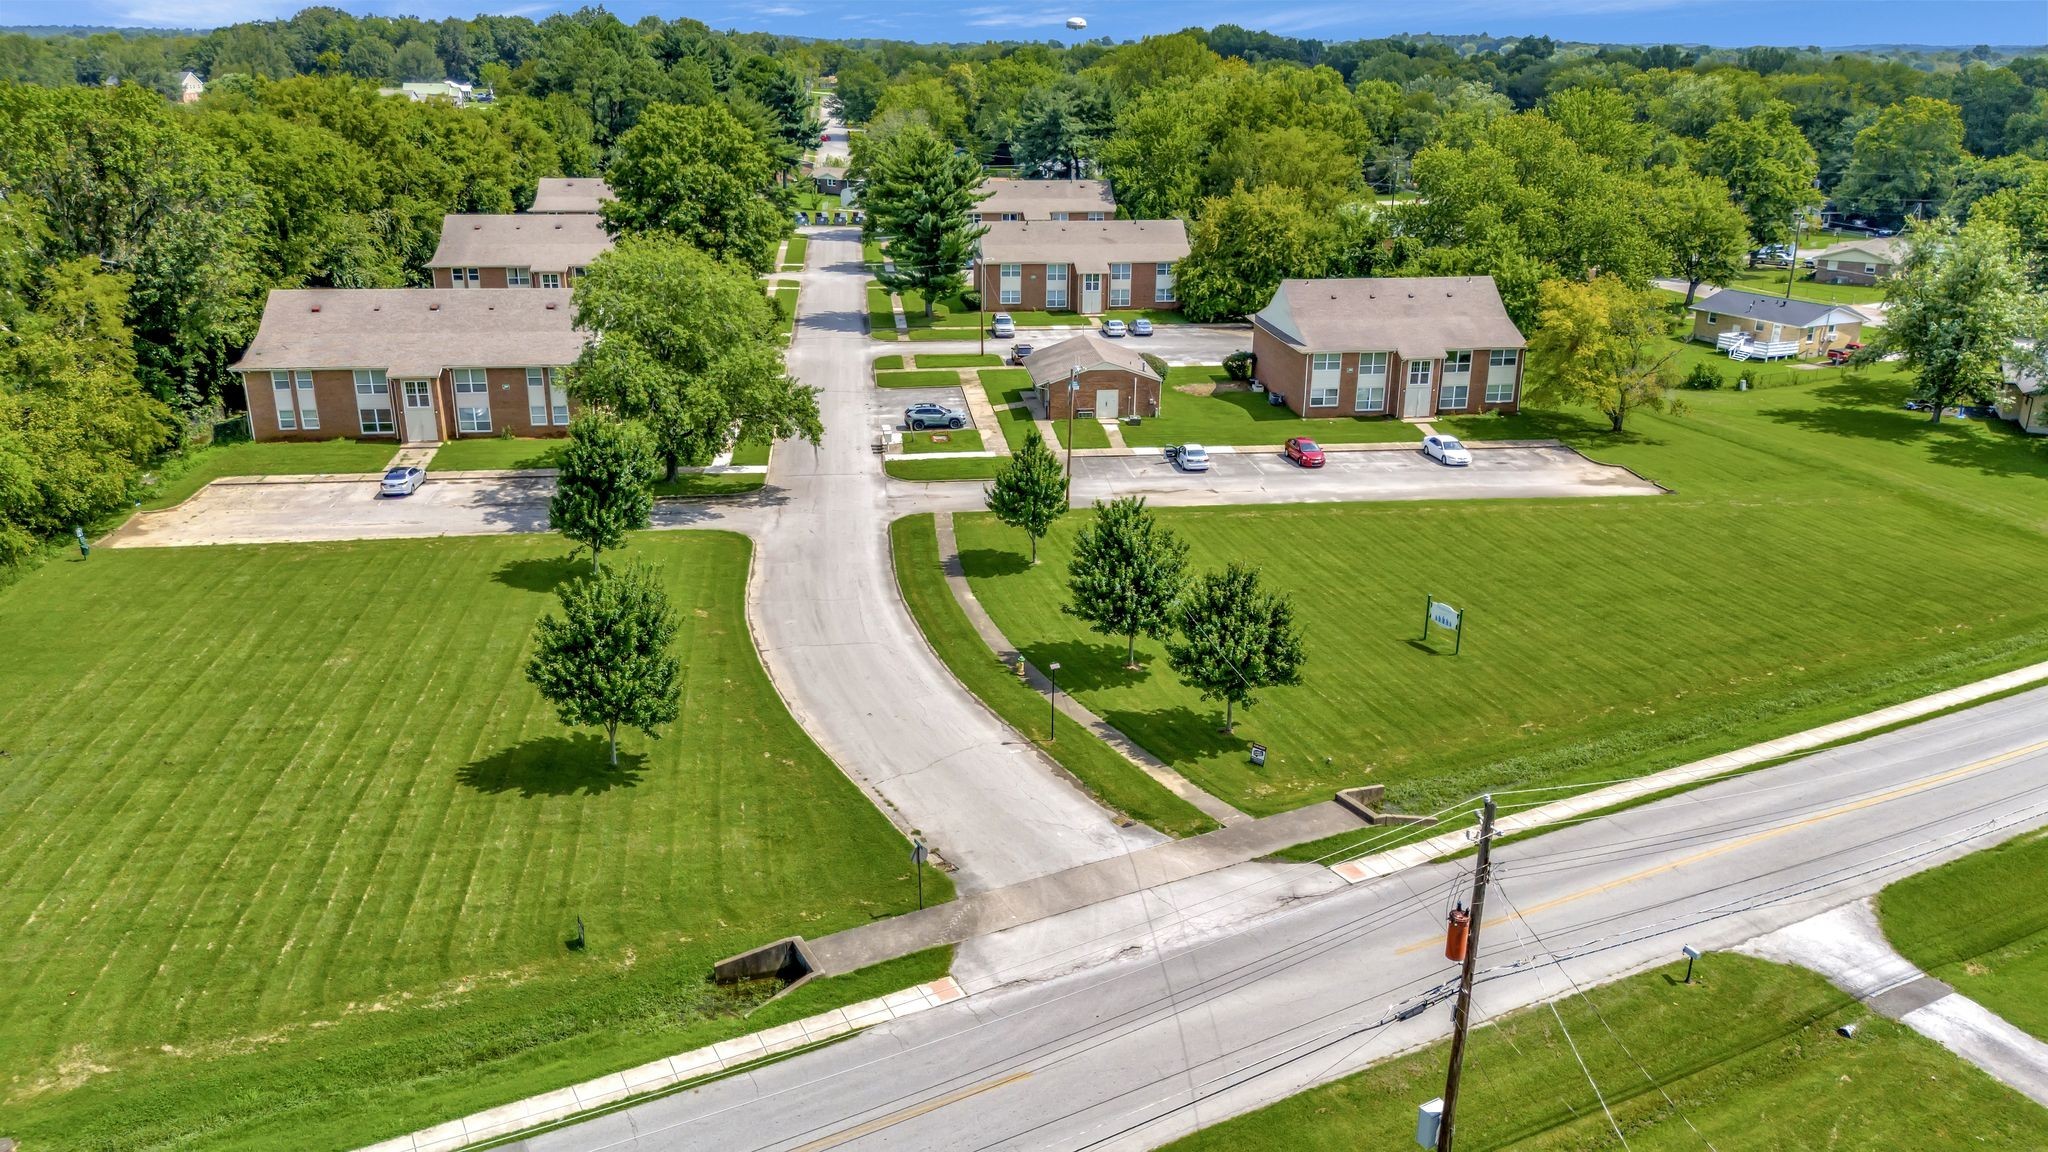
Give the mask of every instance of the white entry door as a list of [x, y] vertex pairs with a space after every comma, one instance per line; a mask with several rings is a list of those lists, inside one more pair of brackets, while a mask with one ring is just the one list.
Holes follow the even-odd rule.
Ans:
[[431, 382], [424, 380], [407, 380], [402, 382], [404, 415], [404, 439], [409, 443], [438, 441], [440, 437], [433, 408]]
[[1084, 314], [1099, 314], [1102, 310], [1103, 273], [1082, 273], [1082, 294], [1080, 311]]
[[1095, 409], [1097, 418], [1101, 420], [1115, 420], [1118, 416], [1119, 391], [1115, 389], [1102, 389], [1097, 391]]
[[1408, 364], [1402, 411], [1403, 417], [1409, 419], [1426, 418], [1433, 415], [1433, 361], [1413, 361]]

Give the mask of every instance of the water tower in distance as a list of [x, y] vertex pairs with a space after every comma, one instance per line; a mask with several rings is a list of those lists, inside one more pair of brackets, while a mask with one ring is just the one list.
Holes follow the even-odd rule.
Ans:
[[1067, 19], [1065, 23], [1068, 30], [1077, 31], [1085, 30], [1087, 26], [1087, 22], [1084, 17], [1075, 16]]

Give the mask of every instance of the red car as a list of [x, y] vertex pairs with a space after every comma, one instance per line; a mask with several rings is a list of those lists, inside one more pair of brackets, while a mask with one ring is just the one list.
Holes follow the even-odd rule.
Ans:
[[1291, 461], [1304, 468], [1321, 468], [1325, 462], [1324, 452], [1312, 439], [1297, 437], [1288, 439], [1285, 446], [1285, 455]]

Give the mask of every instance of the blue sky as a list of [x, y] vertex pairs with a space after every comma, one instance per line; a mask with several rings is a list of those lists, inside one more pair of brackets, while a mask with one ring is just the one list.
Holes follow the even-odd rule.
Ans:
[[[1563, 39], [1634, 43], [1674, 42], [1743, 45], [1758, 42], [1828, 46], [1871, 43], [1974, 44], [2048, 44], [2048, 0], [1631, 0], [1077, 0], [990, 2], [983, 0], [615, 0], [605, 5], [628, 20], [648, 13], [694, 17], [715, 26], [833, 38], [866, 35], [915, 40], [1073, 39], [1063, 24], [1072, 15], [1089, 20], [1087, 35], [1124, 39], [1196, 25], [1229, 23], [1327, 41], [1403, 33], [1547, 34]], [[285, 16], [306, 5], [300, 0], [0, 0], [0, 23], [140, 25], [194, 27]], [[360, 14], [466, 16], [482, 11], [536, 16], [580, 6], [580, 0], [336, 0], [334, 5]]]

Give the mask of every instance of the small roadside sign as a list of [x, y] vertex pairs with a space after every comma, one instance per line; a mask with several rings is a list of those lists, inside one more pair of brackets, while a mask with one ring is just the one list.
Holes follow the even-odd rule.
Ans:
[[1265, 766], [1267, 755], [1267, 749], [1263, 744], [1253, 743], [1250, 747], [1250, 762], [1255, 766]]
[[916, 878], [918, 902], [919, 910], [924, 909], [924, 901], [922, 889], [922, 881], [923, 869], [929, 855], [928, 847], [919, 839], [914, 839], [911, 854], [911, 860]]
[[1431, 595], [1426, 597], [1426, 612], [1424, 626], [1420, 640], [1426, 643], [1432, 625], [1453, 631], [1455, 638], [1453, 655], [1458, 654], [1462, 647], [1463, 611], [1447, 603], [1438, 601]]

